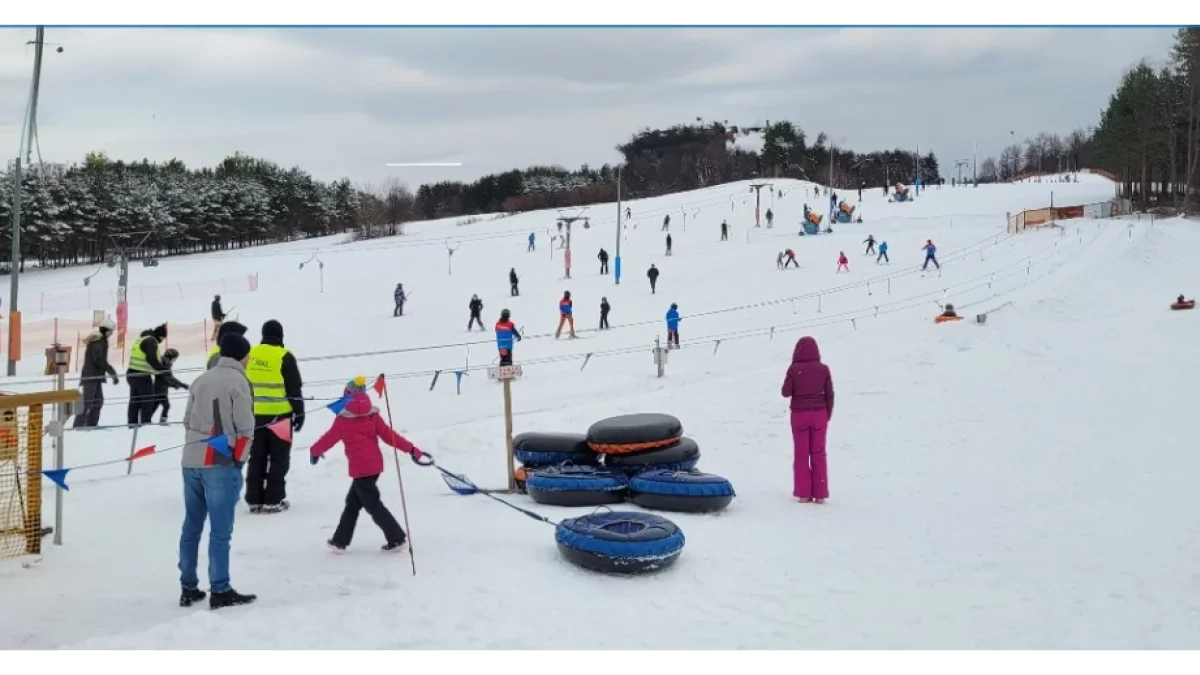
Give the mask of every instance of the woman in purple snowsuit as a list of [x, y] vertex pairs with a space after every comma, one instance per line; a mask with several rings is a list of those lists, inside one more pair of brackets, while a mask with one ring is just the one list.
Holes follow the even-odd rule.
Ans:
[[834, 391], [829, 368], [821, 362], [818, 345], [814, 338], [805, 335], [797, 343], [781, 391], [783, 397], [790, 398], [791, 424], [794, 447], [794, 497], [801, 502], [823, 503], [829, 496], [826, 455], [826, 435], [834, 404]]

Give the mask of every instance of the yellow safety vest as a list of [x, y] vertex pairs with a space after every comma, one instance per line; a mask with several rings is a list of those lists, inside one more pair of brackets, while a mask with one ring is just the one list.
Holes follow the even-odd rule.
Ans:
[[206, 360], [206, 369], [212, 368], [210, 364], [212, 361], [213, 356], [218, 355], [220, 351], [219, 346], [214, 346], [208, 353]]
[[[138, 338], [135, 348], [131, 350], [128, 368], [131, 371], [149, 373], [154, 373], [155, 371], [147, 362], [146, 355], [141, 347], [142, 342], [145, 338]], [[161, 346], [155, 337], [156, 351], [161, 363]]]
[[253, 390], [253, 411], [255, 415], [268, 416], [288, 415], [293, 411], [291, 403], [287, 398], [282, 369], [283, 358], [291, 352], [283, 347], [264, 344], [260, 344], [253, 347], [250, 352], [246, 373]]

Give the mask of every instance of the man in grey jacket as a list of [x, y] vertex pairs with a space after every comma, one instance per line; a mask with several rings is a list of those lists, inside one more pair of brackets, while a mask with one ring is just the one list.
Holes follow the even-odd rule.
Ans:
[[244, 483], [242, 470], [254, 432], [253, 398], [245, 367], [250, 351], [249, 342], [241, 335], [229, 334], [221, 340], [218, 363], [195, 380], [191, 387], [184, 417], [185, 441], [182, 457], [185, 515], [180, 538], [179, 561], [181, 591], [180, 606], [187, 607], [206, 598], [205, 592], [200, 590], [197, 572], [199, 547], [205, 521], [209, 522], [208, 574], [211, 595], [209, 602], [211, 609], [251, 603], [257, 596], [237, 593], [230, 585], [229, 558], [235, 511]]

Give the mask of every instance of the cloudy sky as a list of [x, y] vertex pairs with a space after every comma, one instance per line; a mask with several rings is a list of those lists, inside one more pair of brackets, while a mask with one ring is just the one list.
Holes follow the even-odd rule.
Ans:
[[[1018, 140], [1044, 130], [1061, 133], [1096, 122], [1123, 69], [1142, 58], [1165, 64], [1173, 31], [1155, 29], [224, 29], [48, 29], [39, 111], [40, 147], [44, 161], [74, 162], [93, 149], [117, 158], [164, 160], [176, 156], [191, 165], [212, 165], [235, 150], [306, 168], [319, 178], [377, 182], [395, 176], [412, 185], [443, 179], [470, 180], [483, 174], [533, 164], [598, 165], [619, 159], [614, 147], [640, 129], [706, 118], [744, 125], [785, 118], [800, 124], [812, 138], [822, 130], [846, 147], [861, 150], [916, 146], [937, 152], [945, 174], [978, 143], [979, 160], [998, 153], [1014, 131]], [[0, 157], [15, 156], [33, 67], [32, 30], [0, 29]], [[387, 162], [446, 162], [463, 161], [461, 169], [394, 169]]]

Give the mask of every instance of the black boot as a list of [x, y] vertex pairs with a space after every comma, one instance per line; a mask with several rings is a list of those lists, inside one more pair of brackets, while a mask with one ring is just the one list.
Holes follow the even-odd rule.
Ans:
[[244, 605], [252, 603], [256, 600], [257, 596], [250, 594], [241, 594], [231, 588], [230, 590], [223, 592], [212, 592], [210, 599], [210, 609], [214, 610], [234, 606]]
[[202, 601], [208, 596], [204, 591], [197, 589], [193, 589], [183, 588], [181, 591], [180, 602], [179, 600], [180, 607], [190, 607], [196, 602]]

